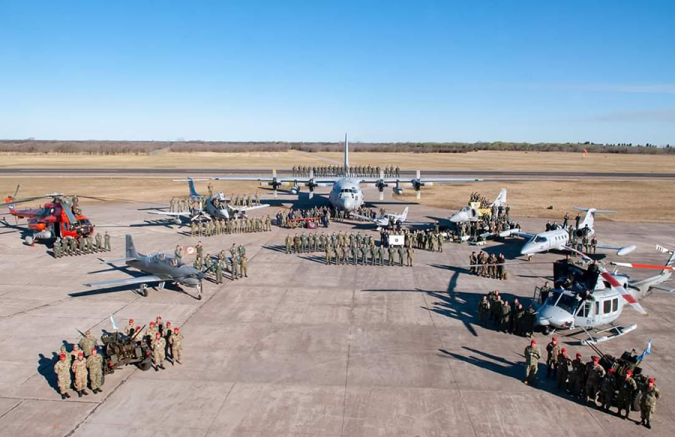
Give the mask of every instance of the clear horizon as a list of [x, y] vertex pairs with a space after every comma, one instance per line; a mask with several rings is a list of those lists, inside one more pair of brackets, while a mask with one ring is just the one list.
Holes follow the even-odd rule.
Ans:
[[450, 2], [342, 2], [338, 3], [274, 2], [117, 2], [113, 3], [36, 1], [0, 3], [0, 63], [0, 138], [77, 141], [94, 140], [149, 141], [237, 141], [339, 142], [347, 130], [353, 142], [511, 142], [675, 144], [675, 35], [675, 3], [661, 0], [640, 4], [629, 1], [566, 2], [562, 4], [527, 1], [466, 4]]

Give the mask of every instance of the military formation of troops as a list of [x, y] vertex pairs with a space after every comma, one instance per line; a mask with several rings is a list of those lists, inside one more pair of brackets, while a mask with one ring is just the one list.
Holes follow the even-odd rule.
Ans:
[[[372, 236], [363, 236], [359, 233], [355, 234], [341, 233], [337, 234], [327, 235], [325, 233], [317, 234], [295, 234], [295, 236], [287, 235], [285, 241], [286, 254], [312, 253], [317, 252], [324, 252], [327, 265], [333, 264], [338, 265], [343, 264], [381, 266], [387, 265], [392, 266], [396, 265], [401, 266], [405, 265], [412, 267], [414, 256], [414, 250], [412, 246], [407, 247], [401, 246], [395, 247], [382, 242], [378, 245]], [[385, 253], [387, 257], [385, 262]]]
[[485, 251], [479, 251], [477, 254], [475, 251], [470, 254], [469, 260], [470, 266], [469, 270], [471, 274], [483, 277], [494, 279], [504, 280], [508, 279], [508, 274], [506, 270], [505, 259], [504, 255], [502, 253], [496, 254], [493, 253], [488, 255]]
[[292, 170], [293, 177], [310, 177], [312, 173], [316, 177], [340, 177], [344, 176], [363, 177], [379, 177], [382, 170], [383, 176], [389, 178], [400, 177], [400, 171], [399, 167], [390, 166], [382, 168], [378, 166], [351, 166], [348, 168], [338, 165], [331, 165], [329, 166], [320, 166], [316, 167], [304, 166], [294, 166]]
[[[637, 423], [651, 429], [651, 419], [655, 411], [657, 400], [660, 396], [660, 391], [656, 388], [654, 379], [641, 376], [639, 380], [633, 377], [633, 370], [615, 362], [608, 370], [600, 364], [600, 357], [592, 356], [590, 361], [583, 363], [581, 352], [577, 353], [574, 360], [569, 356], [566, 348], [561, 348], [556, 337], [552, 337], [551, 342], [546, 346], [547, 356], [546, 362], [547, 370], [547, 377], [557, 381], [557, 387], [572, 396], [598, 407], [598, 401], [603, 411], [609, 411], [616, 399], [617, 409], [617, 415], [627, 420], [636, 400], [641, 414], [641, 421]], [[524, 351], [526, 370], [524, 383], [533, 385], [536, 381], [536, 377], [539, 360], [543, 357], [534, 338]]]
[[[209, 185], [209, 193], [208, 197], [190, 198], [192, 197], [173, 197], [170, 201], [169, 208], [170, 212], [180, 212], [199, 211], [204, 209], [207, 201], [213, 197], [213, 189], [210, 183]], [[260, 194], [256, 192], [255, 194], [232, 194], [230, 197], [230, 206], [237, 208], [240, 207], [246, 207], [261, 206]], [[213, 203], [216, 208], [221, 209], [225, 206], [227, 201], [222, 201], [217, 197], [213, 199]]]
[[59, 238], [54, 242], [53, 251], [55, 258], [60, 258], [66, 256], [73, 256], [96, 253], [103, 252], [108, 252], [111, 250], [110, 237], [106, 230], [103, 236], [98, 232], [94, 237], [90, 235], [86, 237], [73, 238], [71, 237]]
[[164, 322], [161, 316], [157, 316], [155, 320], [150, 322], [149, 326], [144, 335], [139, 335], [143, 328], [135, 324], [134, 319], [129, 319], [129, 323], [125, 328], [125, 334], [130, 337], [134, 337], [134, 340], [145, 342], [150, 348], [152, 352], [152, 360], [155, 371], [165, 370], [164, 362], [169, 361], [173, 366], [176, 363], [182, 365], [183, 354], [182, 347], [184, 338], [177, 326], [172, 329], [171, 321]]
[[272, 230], [272, 220], [268, 214], [266, 217], [242, 218], [219, 219], [201, 220], [195, 220], [191, 221], [191, 237], [207, 237], [243, 233], [266, 232]]

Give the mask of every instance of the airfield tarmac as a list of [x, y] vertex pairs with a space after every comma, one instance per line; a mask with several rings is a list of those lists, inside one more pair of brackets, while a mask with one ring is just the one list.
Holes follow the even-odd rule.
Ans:
[[[648, 317], [626, 308], [620, 323], [638, 323], [638, 330], [600, 346], [603, 352], [615, 355], [634, 348], [640, 351], [653, 339], [652, 353], [643, 363], [644, 372], [656, 379], [662, 395], [651, 431], [578, 402], [557, 391], [551, 381], [544, 381], [545, 365], [540, 363], [540, 385], [535, 388], [523, 385], [523, 351], [529, 340], [478, 326], [476, 308], [479, 297], [494, 289], [528, 302], [534, 288], [552, 274], [551, 263], [562, 255], [548, 254], [537, 256], [534, 263], [509, 266], [510, 280], [500, 281], [469, 276], [466, 265], [473, 246], [445, 243], [443, 254], [416, 250], [414, 267], [324, 266], [322, 253], [286, 255], [281, 247], [287, 230], [274, 227], [272, 232], [203, 238], [206, 252], [214, 253], [240, 242], [248, 248], [250, 277], [218, 286], [207, 282], [202, 302], [176, 290], [152, 290], [146, 299], [129, 290], [75, 297], [70, 294], [89, 291], [82, 283], [126, 277], [98, 260], [124, 257], [124, 234], [131, 233], [140, 252], [172, 251], [177, 244], [196, 244], [182, 229], [157, 222], [142, 209], [153, 205], [125, 204], [90, 204], [84, 210], [101, 232], [112, 234], [112, 253], [53, 259], [44, 246], [26, 247], [15, 230], [0, 228], [0, 406], [0, 436], [91, 436], [500, 436], [610, 436], [633, 435], [667, 436], [674, 434], [675, 346], [672, 342], [675, 297], [659, 291], [643, 301]], [[78, 330], [98, 336], [102, 330], [112, 330], [110, 314], [122, 328], [130, 317], [145, 325], [159, 315], [181, 329], [184, 336], [185, 364], [157, 372], [128, 367], [107, 377], [101, 394], [61, 401], [51, 366], [61, 342], [79, 342]], [[596, 222], [600, 243], [639, 245], [629, 260], [657, 263], [667, 258], [653, 249], [656, 243], [675, 249], [673, 225]], [[411, 208], [410, 220], [448, 217], [449, 211], [420, 205]], [[376, 232], [362, 223], [332, 223], [327, 232]], [[482, 248], [501, 251], [514, 259], [520, 244], [516, 240], [490, 243]], [[582, 336], [561, 338], [572, 356], [579, 350], [587, 360], [593, 351], [576, 343]], [[525, 231], [542, 230], [545, 220], [521, 219]], [[634, 270], [633, 276], [641, 278], [654, 273]], [[542, 351], [549, 339], [537, 333]], [[370, 189], [365, 196], [372, 200], [378, 195]], [[276, 208], [259, 212], [274, 214]]]

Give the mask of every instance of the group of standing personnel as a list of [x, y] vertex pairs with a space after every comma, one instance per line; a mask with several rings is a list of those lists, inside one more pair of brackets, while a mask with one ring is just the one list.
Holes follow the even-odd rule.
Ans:
[[344, 176], [361, 177], [379, 177], [382, 170], [384, 177], [400, 177], [400, 171], [399, 167], [389, 166], [382, 168], [379, 165], [374, 167], [370, 165], [364, 166], [354, 166], [346, 167], [338, 165], [331, 165], [327, 166], [293, 166], [292, 171], [293, 177], [310, 177], [312, 173], [316, 177], [340, 177]]
[[479, 322], [481, 326], [486, 327], [490, 321], [496, 329], [501, 332], [522, 336], [531, 337], [533, 333], [536, 316], [536, 311], [531, 303], [526, 310], [516, 297], [510, 305], [507, 299], [502, 300], [499, 290], [495, 290], [490, 292], [479, 301], [478, 308]]
[[100, 393], [103, 380], [103, 361], [101, 356], [98, 352], [96, 340], [88, 330], [78, 344], [73, 345], [73, 350], [69, 353], [65, 344], [60, 347], [59, 359], [54, 366], [54, 371], [57, 376], [57, 384], [62, 399], [70, 398], [69, 389], [74, 388], [79, 397], [88, 396], [87, 387], [88, 383], [93, 393]]
[[[616, 403], [618, 416], [627, 419], [635, 403], [641, 413], [641, 421], [637, 423], [651, 429], [651, 421], [660, 393], [653, 378], [648, 378], [642, 375], [635, 378], [633, 374], [633, 367], [628, 362], [619, 360], [605, 360], [601, 365], [601, 358], [597, 356], [592, 356], [590, 361], [584, 363], [581, 353], [576, 353], [574, 360], [569, 356], [566, 348], [559, 346], [558, 339], [554, 336], [546, 347], [547, 356], [546, 361], [547, 377], [556, 380], [558, 389], [563, 390], [572, 396], [608, 411]], [[542, 356], [534, 338], [530, 345], [525, 349], [526, 365], [525, 383], [534, 384], [537, 371], [538, 363]]]
[[246, 218], [248, 217], [224, 219], [196, 220], [191, 221], [191, 237], [207, 237], [243, 233], [266, 232], [272, 230], [271, 219], [269, 215], [265, 217]]
[[487, 278], [503, 280], [509, 279], [505, 264], [505, 257], [502, 253], [496, 254], [493, 253], [488, 255], [485, 251], [479, 251], [477, 254], [475, 251], [470, 254], [469, 260], [470, 266], [469, 270], [471, 274]]
[[60, 258], [66, 256], [71, 256], [89, 254], [101, 252], [108, 252], [111, 250], [110, 237], [107, 230], [103, 236], [99, 232], [94, 236], [90, 235], [85, 237], [72, 238], [74, 237], [57, 238], [53, 246], [54, 258]]
[[134, 337], [135, 340], [145, 342], [150, 348], [152, 352], [152, 359], [155, 371], [165, 370], [164, 361], [169, 361], [173, 366], [176, 362], [182, 366], [183, 353], [182, 355], [183, 336], [178, 327], [172, 328], [170, 321], [164, 322], [161, 316], [157, 316], [155, 320], [150, 322], [149, 326], [144, 335], [139, 334], [142, 330], [141, 326], [137, 326], [134, 319], [129, 319], [129, 323], [125, 328], [125, 334], [130, 337]]

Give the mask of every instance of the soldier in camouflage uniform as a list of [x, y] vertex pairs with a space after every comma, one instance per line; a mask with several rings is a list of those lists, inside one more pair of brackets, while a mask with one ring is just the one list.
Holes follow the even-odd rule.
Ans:
[[79, 343], [79, 347], [83, 350], [85, 358], [87, 358], [92, 354], [92, 350], [96, 347], [97, 343], [97, 339], [91, 336], [90, 331], [86, 331], [85, 336], [81, 339]]
[[86, 362], [83, 353], [80, 351], [77, 358], [72, 365], [72, 370], [75, 377], [74, 385], [75, 389], [78, 394], [78, 397], [82, 397], [82, 395], [88, 395], [88, 392], [86, 391], [87, 383], [87, 371]]
[[180, 328], [176, 327], [173, 334], [170, 339], [172, 359], [182, 365], [182, 347], [183, 335], [179, 333], [179, 329]]
[[632, 371], [627, 369], [624, 379], [619, 383], [618, 390], [618, 415], [623, 417], [621, 414], [622, 410], [626, 411], [625, 419], [628, 419], [631, 409], [634, 397], [638, 389], [637, 384], [632, 377]]
[[557, 364], [558, 356], [560, 353], [560, 349], [557, 338], [554, 336], [551, 341], [546, 347], [547, 351], [547, 377], [556, 379], [557, 374]]
[[610, 368], [607, 374], [603, 380], [601, 385], [600, 392], [600, 400], [602, 404], [602, 408], [606, 411], [608, 411], [612, 405], [613, 398], [616, 391], [616, 378], [614, 369]]
[[596, 404], [597, 393], [601, 386], [602, 380], [605, 376], [605, 369], [599, 365], [599, 357], [593, 355], [592, 359], [592, 363], [588, 369], [587, 381], [586, 388], [586, 394], [588, 398], [588, 402], [593, 402], [591, 403]]
[[101, 392], [100, 388], [102, 384], [102, 357], [98, 355], [96, 347], [91, 351], [91, 355], [87, 358], [86, 362], [86, 366], [88, 370], [89, 374], [90, 386], [94, 394]]
[[483, 296], [478, 306], [479, 320], [479, 322], [481, 326], [485, 326], [487, 324], [489, 309], [490, 311], [490, 304], [488, 300], [487, 296]]
[[57, 376], [59, 392], [60, 392], [62, 399], [70, 398], [68, 391], [70, 388], [71, 383], [70, 368], [69, 362], [67, 359], [67, 353], [61, 352], [59, 361], [55, 364], [54, 369]]
[[650, 421], [655, 409], [657, 400], [660, 396], [659, 389], [655, 387], [655, 380], [652, 378], [648, 378], [648, 386], [644, 390], [640, 402], [641, 420], [640, 424], [644, 425], [646, 428], [651, 429]]
[[530, 345], [525, 348], [524, 352], [526, 369], [525, 372], [525, 379], [523, 382], [526, 384], [533, 385], [536, 381], [536, 376], [538, 369], [538, 363], [541, 356], [541, 352], [537, 345], [536, 339], [532, 339]]
[[557, 357], [557, 385], [558, 389], [566, 390], [567, 386], [567, 381], [572, 361], [568, 355], [566, 348], [562, 348], [559, 355]]
[[164, 370], [165, 368], [163, 364], [165, 357], [165, 348], [166, 344], [164, 339], [159, 332], [156, 332], [154, 340], [152, 344], [153, 354], [153, 363], [155, 366], [155, 370], [158, 372], [160, 368]]

